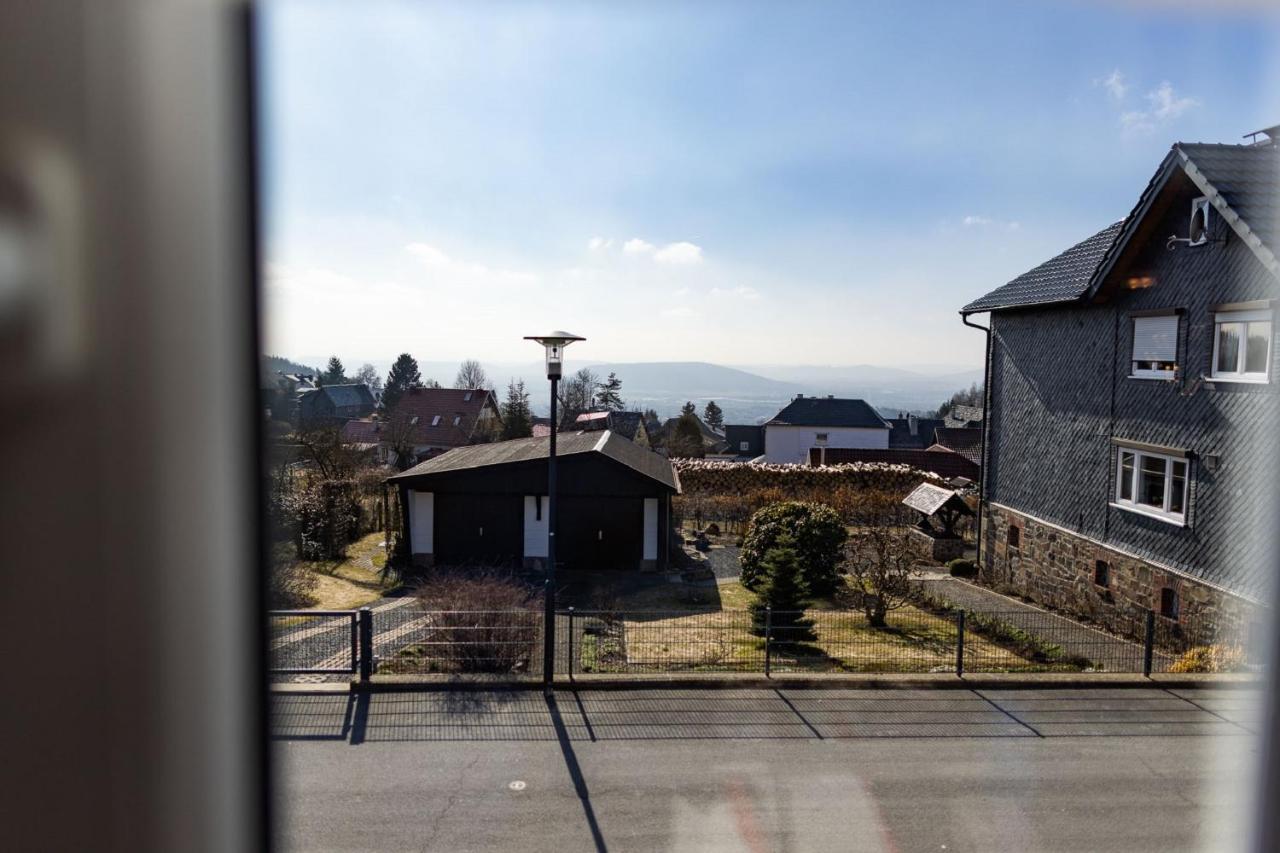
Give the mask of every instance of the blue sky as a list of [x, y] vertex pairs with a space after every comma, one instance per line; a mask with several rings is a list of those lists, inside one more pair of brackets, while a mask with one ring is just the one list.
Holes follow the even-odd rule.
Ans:
[[1125, 215], [1173, 140], [1236, 142], [1241, 134], [1280, 121], [1277, 18], [1250, 11], [1207, 11], [1193, 3], [413, 3], [276, 1], [265, 4], [262, 55], [267, 351], [304, 359], [336, 353], [348, 364], [388, 362], [403, 350], [423, 360], [517, 361], [537, 358], [520, 336], [545, 328], [566, 328], [589, 338], [569, 354], [590, 361], [711, 361], [728, 364], [852, 364], [977, 366], [983, 339], [959, 323], [958, 307]]

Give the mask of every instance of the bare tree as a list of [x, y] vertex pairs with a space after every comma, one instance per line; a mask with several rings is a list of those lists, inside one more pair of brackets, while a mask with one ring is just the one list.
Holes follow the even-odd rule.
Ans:
[[846, 545], [844, 567], [850, 578], [853, 595], [872, 627], [885, 627], [888, 612], [908, 604], [914, 593], [913, 574], [920, 562], [910, 531], [909, 514], [894, 494], [882, 492], [870, 492], [863, 495], [853, 513], [854, 529]]
[[467, 390], [478, 389], [486, 389], [490, 388], [490, 382], [485, 371], [479, 361], [472, 359], [467, 359], [461, 363], [454, 381], [454, 388]]
[[354, 383], [364, 384], [368, 387], [376, 399], [381, 395], [383, 388], [382, 380], [376, 368], [371, 363], [365, 363], [358, 370], [353, 378]]
[[294, 439], [302, 447], [304, 459], [312, 463], [323, 479], [340, 479], [350, 477], [360, 465], [360, 453], [344, 444], [340, 426], [329, 424], [304, 424], [295, 429]]
[[586, 367], [559, 383], [558, 399], [561, 410], [560, 425], [564, 428], [574, 423], [577, 416], [590, 410], [593, 404], [600, 378]]

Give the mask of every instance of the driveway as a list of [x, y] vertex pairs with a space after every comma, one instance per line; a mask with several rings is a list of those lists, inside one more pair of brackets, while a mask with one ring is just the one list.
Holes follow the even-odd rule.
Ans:
[[365, 696], [276, 696], [277, 841], [281, 850], [618, 850], [759, 851], [768, 850], [1161, 851], [1240, 848], [1248, 828], [1240, 810], [1247, 805], [1257, 694], [1250, 689], [973, 691], [969, 690], [642, 690], [605, 693], [558, 691], [550, 702], [535, 692], [406, 693]]

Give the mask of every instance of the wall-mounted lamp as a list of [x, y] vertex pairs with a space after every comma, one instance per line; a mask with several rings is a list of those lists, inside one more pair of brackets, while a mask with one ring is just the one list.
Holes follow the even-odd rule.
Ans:
[[1219, 468], [1221, 463], [1219, 454], [1209, 454], [1203, 458], [1205, 469], [1211, 472], [1216, 472]]

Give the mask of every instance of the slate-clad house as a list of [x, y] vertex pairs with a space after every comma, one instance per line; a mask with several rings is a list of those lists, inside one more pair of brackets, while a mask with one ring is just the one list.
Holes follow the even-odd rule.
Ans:
[[764, 455], [764, 425], [725, 425], [725, 440], [728, 446], [727, 452], [734, 455], [736, 459], [748, 461]]
[[[549, 437], [520, 439], [454, 449], [389, 478], [387, 482], [398, 487], [410, 554], [416, 564], [457, 566], [484, 565], [542, 567], [547, 553], [547, 464]], [[666, 458], [608, 430], [561, 433], [557, 436], [558, 513], [557, 564], [571, 570], [617, 570], [664, 569], [667, 563], [665, 532], [670, 524], [670, 497], [680, 491], [676, 473]]]
[[341, 423], [349, 419], [360, 418], [370, 415], [374, 411], [376, 403], [368, 386], [362, 383], [331, 385], [305, 391], [298, 397], [298, 415], [302, 424]]
[[1259, 145], [1175, 144], [1127, 217], [961, 309], [964, 316], [990, 311], [981, 567], [983, 581], [1048, 604], [1117, 623], [1152, 611], [1189, 632], [1244, 624], [1253, 603], [1267, 599], [1274, 585], [1275, 554], [1268, 541], [1276, 518], [1276, 430], [1280, 420], [1273, 321], [1280, 273], [1275, 255], [1280, 154], [1273, 138]]
[[600, 411], [580, 414], [575, 420], [576, 428], [582, 430], [609, 430], [644, 447], [650, 447], [651, 444], [643, 413], [628, 411]]
[[798, 395], [764, 426], [765, 458], [770, 463], [809, 464], [810, 448], [888, 449], [891, 426], [864, 400]]
[[899, 418], [891, 418], [886, 421], [890, 425], [889, 447], [903, 449], [927, 449], [935, 443], [935, 432], [945, 424], [942, 419], [922, 418], [912, 414], [900, 414]]

